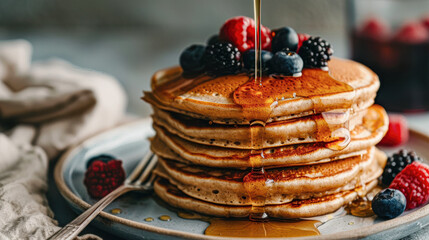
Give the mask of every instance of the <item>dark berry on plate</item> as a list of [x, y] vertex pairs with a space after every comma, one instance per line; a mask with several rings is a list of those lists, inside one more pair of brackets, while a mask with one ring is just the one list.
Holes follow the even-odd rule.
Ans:
[[309, 68], [316, 68], [327, 67], [327, 64], [330, 58], [333, 53], [333, 49], [332, 49], [330, 44], [325, 40], [319, 37], [310, 37], [308, 40], [304, 41], [300, 49], [299, 54], [302, 58], [304, 62], [304, 67]]
[[218, 42], [223, 42], [223, 41], [219, 39], [219, 35], [217, 34], [212, 36], [208, 39], [207, 44], [207, 45], [211, 45]]
[[301, 72], [303, 68], [303, 61], [300, 56], [296, 53], [291, 51], [278, 51], [280, 52], [275, 53], [273, 57], [270, 62], [271, 71], [274, 73], [282, 74], [287, 75], [292, 75], [296, 74], [301, 73]]
[[390, 114], [388, 115], [389, 119], [388, 131], [379, 144], [385, 146], [398, 146], [403, 144], [407, 142], [409, 138], [409, 131], [406, 118], [403, 115], [399, 114]]
[[102, 155], [98, 155], [90, 158], [87, 162], [86, 167], [88, 168], [93, 162], [97, 160], [100, 161], [101, 161], [105, 163], [110, 162], [108, 161], [116, 159], [115, 157], [107, 154], [100, 154]]
[[299, 40], [298, 36], [295, 30], [289, 27], [283, 27], [283, 28], [275, 30], [273, 36], [274, 34], [272, 41], [272, 52], [277, 52], [282, 50], [283, 49], [287, 48], [291, 51], [297, 51]]
[[[238, 16], [227, 20], [223, 25], [220, 30], [219, 37], [221, 40], [229, 42], [239, 49], [240, 52], [244, 52], [255, 47], [255, 21], [251, 18], [242, 16]], [[263, 25], [261, 28], [261, 48], [265, 50], [269, 50], [271, 46], [271, 30]]]
[[407, 203], [406, 199], [404, 195], [401, 191], [393, 189], [388, 188], [381, 191], [373, 198], [371, 206], [375, 214], [380, 217], [386, 219], [391, 219], [396, 217], [402, 214], [406, 207]]
[[184, 72], [195, 73], [202, 71], [204, 68], [203, 57], [206, 47], [202, 45], [200, 45], [194, 44], [187, 48], [181, 53], [180, 58], [180, 64]]
[[[244, 52], [242, 57], [243, 61], [244, 68], [248, 69], [248, 70], [256, 68], [255, 67], [255, 50], [253, 49], [247, 50], [249, 51]], [[269, 65], [269, 61], [272, 59], [273, 55], [272, 53], [268, 51], [262, 50], [261, 53], [261, 55], [262, 69], [265, 70], [267, 69]]]
[[206, 67], [207, 72], [214, 75], [222, 75], [231, 74], [235, 73], [240, 70], [242, 66], [240, 57], [241, 57], [240, 51], [230, 43], [224, 42], [219, 42], [208, 46], [204, 54], [204, 60]]
[[84, 184], [86, 187], [89, 195], [94, 198], [101, 198], [105, 196], [117, 188], [122, 185], [125, 180], [125, 172], [122, 166], [122, 161], [118, 160], [111, 160], [106, 163], [102, 161], [96, 160], [91, 164], [85, 173]]
[[416, 152], [409, 152], [406, 150], [400, 150], [400, 151], [394, 154], [388, 158], [384, 171], [381, 178], [382, 183], [387, 186], [390, 185], [393, 180], [405, 167], [413, 162], [417, 161], [421, 161], [420, 157], [419, 157], [414, 153]]
[[403, 169], [395, 178], [390, 185], [389, 188], [396, 189], [400, 191], [404, 194], [407, 201], [406, 209], [413, 209], [427, 203], [429, 199], [429, 166], [425, 164], [416, 161], [410, 164]]

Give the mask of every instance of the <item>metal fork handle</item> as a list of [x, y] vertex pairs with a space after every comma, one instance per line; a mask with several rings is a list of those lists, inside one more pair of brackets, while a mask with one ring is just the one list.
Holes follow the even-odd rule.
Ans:
[[128, 185], [122, 185], [100, 200], [87, 210], [77, 217], [71, 222], [62, 228], [50, 237], [47, 239], [52, 240], [73, 240], [103, 209], [109, 204], [117, 198], [127, 192], [138, 188]]

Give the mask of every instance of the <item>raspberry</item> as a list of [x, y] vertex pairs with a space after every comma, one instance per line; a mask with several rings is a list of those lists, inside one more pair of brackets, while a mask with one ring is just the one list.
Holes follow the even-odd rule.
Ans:
[[90, 196], [94, 198], [101, 198], [105, 196], [117, 188], [122, 185], [125, 179], [125, 172], [122, 166], [122, 161], [118, 160], [111, 160], [106, 163], [102, 161], [96, 160], [90, 165], [85, 174], [84, 183]]
[[390, 188], [400, 190], [405, 196], [407, 200], [407, 204], [406, 209], [412, 209], [422, 205], [428, 202], [429, 198], [429, 166], [423, 163], [417, 162], [413, 162], [397, 175], [389, 187]]
[[409, 152], [406, 150], [400, 150], [399, 152], [394, 154], [388, 158], [386, 166], [385, 166], [383, 174], [381, 179], [383, 184], [387, 186], [390, 185], [393, 180], [396, 176], [398, 174], [408, 165], [416, 161], [421, 161], [420, 157], [419, 157], [414, 153], [416, 152]]
[[387, 38], [390, 34], [390, 30], [388, 26], [383, 22], [380, 20], [376, 18], [370, 18], [364, 23], [359, 31], [359, 34], [368, 38], [370, 38], [376, 40], [383, 40]]
[[101, 161], [105, 163], [110, 162], [108, 161], [116, 159], [115, 157], [107, 154], [100, 154], [102, 155], [98, 155], [91, 158], [87, 161], [86, 167], [89, 168], [93, 162], [97, 160]]
[[[226, 41], [230, 42], [242, 52], [244, 52], [255, 47], [255, 21], [251, 18], [246, 17], [242, 16], [238, 16], [230, 19], [226, 21], [223, 25], [220, 30], [219, 38]], [[261, 35], [262, 49], [266, 50], [270, 50], [271, 44], [271, 30], [263, 26], [261, 28]]]
[[406, 43], [417, 44], [425, 42], [429, 40], [429, 35], [428, 31], [422, 23], [418, 22], [409, 22], [402, 26], [395, 36], [395, 40]]
[[398, 146], [403, 144], [407, 142], [409, 138], [409, 130], [408, 132], [407, 122], [405, 117], [399, 114], [389, 114], [389, 124], [388, 131], [384, 137], [379, 144], [385, 146]]
[[332, 56], [333, 50], [330, 44], [325, 40], [319, 37], [310, 37], [309, 39], [303, 42], [300, 50], [299, 54], [302, 58], [304, 62], [304, 67], [308, 68], [317, 67], [317, 68], [322, 67], [327, 67], [327, 63], [330, 59], [331, 54]]
[[205, 51], [204, 56], [204, 60], [207, 72], [214, 75], [220, 75], [231, 74], [236, 72], [240, 70], [242, 65], [240, 59], [241, 55], [238, 49], [230, 43], [226, 43], [218, 42], [208, 46]]
[[304, 41], [308, 40], [310, 37], [310, 35], [303, 33], [298, 33], [298, 44], [297, 53], [298, 53]]

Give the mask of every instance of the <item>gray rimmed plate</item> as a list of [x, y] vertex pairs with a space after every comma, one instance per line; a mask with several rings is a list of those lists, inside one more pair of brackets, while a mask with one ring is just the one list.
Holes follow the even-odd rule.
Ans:
[[[113, 155], [123, 160], [126, 172], [130, 173], [134, 167], [150, 148], [148, 138], [154, 134], [150, 118], [147, 118], [120, 126], [90, 138], [72, 148], [64, 154], [58, 162], [55, 169], [54, 178], [60, 192], [75, 212], [80, 213], [96, 201], [87, 195], [83, 181], [87, 160], [91, 157], [103, 153]], [[107, 207], [92, 224], [115, 235], [129, 239], [228, 239], [204, 235], [204, 231], [209, 224], [203, 221], [183, 219], [178, 217], [176, 212], [170, 210], [154, 198], [138, 193], [130, 193], [118, 199]], [[304, 237], [298, 239], [345, 239], [356, 238], [379, 239], [398, 239], [417, 231], [429, 224], [429, 204], [415, 210], [406, 212], [398, 218], [386, 221], [373, 217], [361, 218], [348, 215], [336, 218], [318, 227], [322, 235], [313, 237]], [[429, 136], [411, 129], [410, 134], [410, 141], [402, 148], [412, 149], [424, 159], [429, 160]], [[171, 221], [163, 221], [158, 218], [163, 215], [171, 216]], [[383, 148], [388, 153], [397, 150], [393, 148]], [[120, 213], [112, 214], [112, 209], [120, 209]], [[154, 218], [152, 222], [145, 221], [146, 218]]]

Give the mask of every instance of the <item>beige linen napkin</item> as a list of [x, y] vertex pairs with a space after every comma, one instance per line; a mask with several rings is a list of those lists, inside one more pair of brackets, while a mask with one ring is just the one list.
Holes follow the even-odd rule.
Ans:
[[0, 136], [0, 239], [44, 239], [57, 230], [56, 223], [52, 218], [52, 213], [49, 208], [46, 201], [48, 160], [56, 157], [61, 151], [87, 137], [104, 129], [114, 126], [124, 115], [126, 104], [125, 92], [114, 78], [106, 74], [78, 68], [64, 61], [56, 59], [40, 62], [31, 63], [31, 45], [27, 42], [22, 40], [12, 41], [0, 42], [0, 129], [4, 129]]

